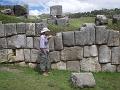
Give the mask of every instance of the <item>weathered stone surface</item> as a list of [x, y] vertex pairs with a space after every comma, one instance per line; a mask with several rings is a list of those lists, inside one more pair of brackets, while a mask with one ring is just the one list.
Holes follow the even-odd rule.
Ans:
[[67, 70], [80, 72], [80, 62], [78, 61], [67, 61]]
[[35, 34], [35, 23], [26, 23], [26, 35], [29, 36], [34, 36]]
[[57, 35], [56, 35], [54, 44], [55, 46], [55, 50], [59, 50], [58, 51], [63, 49], [62, 37], [62, 33], [57, 33]]
[[51, 37], [49, 40], [49, 51], [54, 51], [54, 37]]
[[6, 38], [0, 38], [0, 49], [5, 48], [7, 48], [7, 42]]
[[90, 46], [84, 46], [84, 57], [90, 57]]
[[16, 61], [24, 61], [24, 54], [23, 49], [16, 49]]
[[90, 58], [82, 58], [84, 59], [80, 61], [81, 71], [88, 71], [97, 72], [101, 71], [101, 67], [98, 60], [98, 57], [92, 57]]
[[28, 63], [29, 67], [35, 69], [37, 66], [37, 64], [33, 63], [29, 63], [29, 65]]
[[57, 25], [64, 26], [68, 24], [68, 19], [64, 18], [58, 18], [57, 20], [56, 18]]
[[34, 47], [35, 49], [39, 49], [40, 47], [40, 37], [34, 37]]
[[69, 47], [63, 48], [65, 49], [61, 51], [61, 60], [65, 61], [72, 60], [79, 60], [83, 58], [83, 49], [84, 48], [80, 47], [75, 46], [77, 47], [73, 47], [67, 48]]
[[1, 50], [0, 51], [0, 63], [9, 61], [7, 59], [7, 49], [3, 49]]
[[103, 45], [99, 47], [99, 57], [98, 55], [99, 59], [99, 62], [102, 63], [107, 63], [111, 62], [111, 51], [109, 47], [105, 45]]
[[7, 36], [9, 36], [17, 34], [16, 29], [16, 24], [14, 23], [7, 23], [9, 24], [4, 24], [5, 34]]
[[53, 63], [51, 66], [52, 69], [65, 70], [66, 70], [66, 63], [61, 61], [57, 63]]
[[11, 49], [7, 49], [7, 58], [8, 62], [15, 62], [16, 60], [16, 50]]
[[20, 34], [22, 35], [18, 35], [12, 36], [7, 38], [8, 48], [22, 48], [26, 47], [26, 35], [24, 34]]
[[60, 60], [60, 52], [58, 51], [54, 51], [49, 53], [51, 63], [52, 62], [59, 62]]
[[24, 56], [25, 62], [30, 62], [31, 60], [31, 54], [30, 49], [24, 49]]
[[120, 72], [120, 65], [118, 65], [117, 68], [117, 72]]
[[83, 30], [79, 31], [75, 31], [75, 45], [91, 45], [95, 43], [95, 28], [91, 27], [85, 27]]
[[106, 63], [108, 64], [102, 64], [102, 71], [105, 72], [116, 72], [116, 66], [115, 65], [111, 65], [111, 63]]
[[26, 24], [24, 23], [17, 23], [16, 30], [18, 35], [19, 34], [25, 34], [26, 32]]
[[96, 44], [107, 44], [109, 32], [110, 31], [106, 29], [106, 26], [96, 26]]
[[5, 35], [4, 28], [4, 24], [0, 24], [0, 37], [4, 37]]
[[39, 50], [33, 49], [31, 49], [31, 62], [38, 62], [40, 58], [39, 57]]
[[81, 27], [93, 27], [94, 29], [95, 25], [94, 23], [85, 23], [81, 25], [83, 26]]
[[40, 22], [42, 23], [36, 23], [35, 26], [35, 34], [38, 36], [40, 36], [41, 30], [45, 27], [47, 27], [46, 23]]
[[87, 87], [94, 87], [96, 84], [94, 77], [92, 73], [73, 73], [71, 74], [71, 78], [72, 84], [76, 87], [84, 88]]
[[24, 62], [19, 62], [19, 64], [18, 62], [19, 66], [24, 67], [28, 67], [28, 65]]
[[63, 45], [66, 46], [74, 46], [74, 32], [72, 31], [68, 31], [70, 32], [63, 32]]
[[119, 34], [120, 36], [119, 31], [117, 31], [111, 30], [109, 34], [108, 42], [108, 46], [119, 46]]
[[113, 47], [112, 50], [112, 64], [120, 64], [120, 47]]
[[96, 45], [92, 45], [91, 47], [90, 45], [90, 56], [94, 57], [98, 56], [98, 52], [97, 47]]
[[33, 48], [33, 37], [27, 37], [27, 48]]

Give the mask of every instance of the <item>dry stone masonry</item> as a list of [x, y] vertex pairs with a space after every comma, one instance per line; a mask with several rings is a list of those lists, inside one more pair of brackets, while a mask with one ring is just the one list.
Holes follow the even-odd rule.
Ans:
[[[56, 36], [52, 37], [49, 41], [50, 54], [49, 54], [52, 65], [51, 66], [52, 69], [68, 70], [80, 72], [79, 71], [93, 72], [97, 72], [101, 71], [106, 72], [120, 72], [120, 35], [118, 31], [111, 30], [106, 28], [106, 26], [96, 26], [92, 24], [88, 24], [83, 27], [78, 31], [61, 32], [56, 34]], [[42, 23], [10, 23], [6, 24], [0, 24], [0, 61], [1, 63], [5, 62], [10, 63], [19, 63], [19, 65], [24, 66], [28, 66], [34, 68], [38, 65], [40, 61], [39, 50], [39, 46], [40, 32], [46, 25]]]

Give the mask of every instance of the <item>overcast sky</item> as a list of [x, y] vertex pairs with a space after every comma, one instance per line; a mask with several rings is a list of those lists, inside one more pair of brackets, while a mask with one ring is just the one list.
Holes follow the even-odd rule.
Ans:
[[21, 4], [25, 3], [29, 5], [29, 11], [30, 9], [29, 14], [32, 15], [38, 15], [44, 13], [49, 13], [50, 11], [49, 12], [49, 7], [53, 5], [62, 5], [63, 7], [63, 13], [69, 12], [73, 13], [80, 12], [85, 12], [97, 9], [108, 8], [106, 9], [116, 8], [120, 8], [120, 0], [0, 0], [0, 4]]

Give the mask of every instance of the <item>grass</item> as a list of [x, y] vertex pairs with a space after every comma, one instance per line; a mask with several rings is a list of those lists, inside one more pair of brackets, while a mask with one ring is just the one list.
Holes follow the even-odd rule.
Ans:
[[12, 72], [4, 71], [0, 71], [0, 90], [120, 90], [120, 73], [94, 73], [94, 74], [96, 81], [97, 84], [95, 88], [89, 88], [81, 89], [72, 87], [69, 81], [70, 76], [71, 72], [69, 71], [52, 70], [51, 71], [50, 75], [47, 77], [43, 76], [36, 71], [32, 69], [28, 68], [24, 68], [16, 66], [10, 66], [8, 67], [15, 68], [20, 72]]

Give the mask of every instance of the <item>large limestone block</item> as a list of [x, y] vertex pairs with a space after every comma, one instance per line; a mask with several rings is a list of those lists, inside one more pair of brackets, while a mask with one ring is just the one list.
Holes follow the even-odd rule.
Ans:
[[112, 64], [120, 64], [120, 47], [113, 47], [112, 50]]
[[96, 45], [92, 45], [91, 47], [90, 45], [90, 56], [94, 57], [98, 56], [98, 52], [97, 47]]
[[60, 60], [60, 52], [58, 51], [54, 51], [49, 53], [51, 63], [52, 62], [59, 62]]
[[31, 54], [30, 49], [24, 49], [24, 56], [25, 62], [30, 62], [31, 60]]
[[66, 63], [61, 61], [60, 62], [51, 64], [51, 68], [54, 69], [62, 70], [66, 70]]
[[107, 63], [111, 62], [111, 51], [109, 47], [105, 45], [101, 45], [99, 48], [99, 56], [98, 56], [99, 58], [99, 62], [102, 63]]
[[67, 70], [80, 72], [80, 62], [78, 61], [67, 61]]
[[26, 23], [26, 35], [29, 36], [35, 36], [35, 23]]
[[95, 43], [95, 28], [89, 27], [85, 27], [83, 30], [79, 31], [75, 31], [75, 45], [91, 45]]
[[83, 50], [84, 56], [85, 58], [90, 57], [90, 46], [84, 46], [84, 52]]
[[0, 63], [7, 62], [8, 62], [7, 57], [7, 49], [3, 49], [1, 50], [0, 51]]
[[111, 63], [106, 63], [108, 64], [102, 64], [102, 71], [105, 72], [116, 72], [116, 66], [115, 65], [111, 65]]
[[84, 58], [80, 61], [81, 71], [87, 71], [90, 72], [88, 71], [93, 72], [97, 72], [101, 71], [101, 67], [98, 60], [98, 57], [92, 57], [90, 58]]
[[107, 30], [105, 26], [96, 26], [96, 44], [107, 44], [109, 32], [109, 30]]
[[74, 32], [72, 31], [68, 31], [70, 32], [63, 32], [63, 45], [66, 46], [74, 46]]
[[72, 73], [71, 76], [71, 80], [72, 84], [76, 87], [82, 88], [91, 87], [95, 87], [96, 83], [94, 77], [92, 73]]
[[51, 37], [49, 40], [49, 51], [54, 51], [54, 37]]
[[9, 23], [4, 25], [5, 33], [6, 36], [9, 36], [17, 34], [16, 29], [16, 24], [14, 23]]
[[27, 40], [27, 48], [33, 48], [33, 37], [28, 37], [26, 38]]
[[5, 24], [0, 24], [0, 37], [4, 37], [5, 36], [4, 25]]
[[31, 68], [35, 69], [37, 66], [38, 65], [34, 63], [30, 63], [27, 65]]
[[56, 18], [57, 25], [62, 26], [64, 26], [68, 24], [68, 19], [66, 18], [58, 18], [57, 20]]
[[47, 27], [46, 23], [40, 22], [42, 23], [36, 23], [35, 26], [35, 34], [38, 36], [40, 36], [41, 30], [45, 27]]
[[12, 36], [7, 38], [8, 48], [25, 48], [26, 46], [26, 35], [24, 34], [20, 34], [22, 35], [18, 35]]
[[70, 47], [63, 48], [65, 49], [61, 51], [61, 60], [65, 61], [72, 60], [79, 60], [83, 58], [83, 48], [81, 47], [75, 46], [77, 47], [72, 47], [68, 48]]
[[7, 42], [6, 38], [0, 38], [0, 49], [7, 48]]
[[16, 28], [17, 34], [25, 34], [26, 32], [26, 24], [24, 23], [17, 23]]
[[62, 33], [57, 33], [57, 35], [56, 35], [54, 44], [55, 46], [55, 50], [59, 50], [58, 51], [63, 49], [63, 44], [62, 37]]
[[16, 60], [16, 50], [14, 49], [7, 49], [7, 56], [8, 62], [15, 62]]
[[111, 30], [109, 34], [108, 42], [108, 46], [119, 46], [119, 35], [120, 37], [119, 31], [117, 31]]
[[28, 64], [24, 62], [19, 62], [18, 65], [22, 67], [28, 67]]
[[40, 47], [40, 37], [34, 37], [34, 47], [35, 49], [39, 49]]
[[23, 49], [16, 49], [16, 61], [24, 61], [24, 53]]
[[33, 49], [31, 49], [31, 62], [35, 63], [33, 62], [39, 62], [40, 59], [39, 54], [39, 50]]
[[120, 65], [118, 65], [117, 68], [117, 72], [120, 72]]

